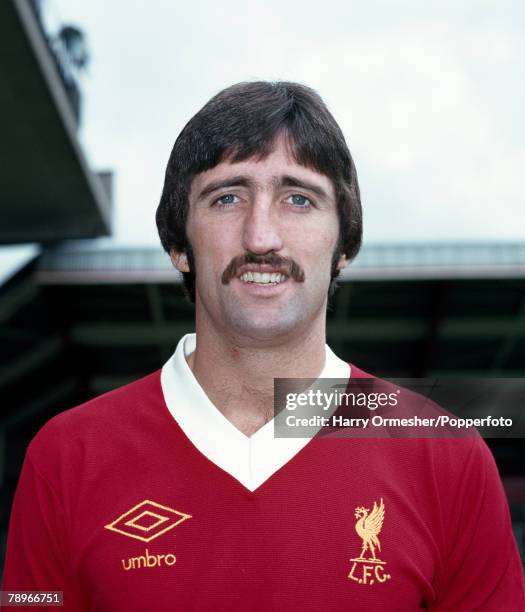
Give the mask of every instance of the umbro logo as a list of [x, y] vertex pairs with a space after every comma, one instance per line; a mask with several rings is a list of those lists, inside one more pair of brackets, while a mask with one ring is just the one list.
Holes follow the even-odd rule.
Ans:
[[103, 527], [109, 530], [120, 534], [127, 537], [132, 538], [148, 543], [166, 533], [188, 519], [192, 518], [190, 515], [149, 500], [144, 500], [125, 512], [113, 521]]

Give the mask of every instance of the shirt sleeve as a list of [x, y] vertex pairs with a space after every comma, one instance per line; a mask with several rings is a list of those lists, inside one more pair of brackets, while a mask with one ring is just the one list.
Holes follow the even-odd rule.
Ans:
[[45, 477], [40, 474], [27, 453], [23, 466], [12, 506], [9, 528], [2, 590], [47, 591], [62, 591], [64, 604], [62, 609], [74, 612], [84, 610], [75, 587], [68, 561], [68, 545], [65, 528], [66, 523], [59, 497]]
[[452, 507], [456, 508], [447, 519], [448, 533], [448, 553], [443, 571], [435, 586], [438, 601], [430, 609], [435, 612], [462, 610], [467, 611], [479, 610], [485, 612], [525, 612], [525, 591], [522, 565], [513, 534], [509, 510], [506, 497], [492, 453], [481, 437], [477, 437], [465, 465], [456, 467], [461, 473], [461, 482]]

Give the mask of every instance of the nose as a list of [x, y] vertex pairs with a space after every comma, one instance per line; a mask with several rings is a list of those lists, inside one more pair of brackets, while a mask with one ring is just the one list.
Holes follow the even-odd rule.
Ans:
[[258, 200], [254, 203], [249, 212], [244, 222], [243, 233], [243, 248], [247, 251], [262, 254], [272, 251], [279, 251], [283, 245], [281, 233], [279, 226], [278, 214], [269, 201]]

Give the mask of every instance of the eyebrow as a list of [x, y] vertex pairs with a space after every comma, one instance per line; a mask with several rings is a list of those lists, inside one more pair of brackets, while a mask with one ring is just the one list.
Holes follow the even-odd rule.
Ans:
[[278, 183], [280, 187], [295, 187], [303, 189], [310, 191], [315, 194], [319, 197], [323, 199], [328, 199], [329, 197], [325, 190], [318, 185], [304, 180], [305, 179], [299, 179], [289, 175], [285, 175], [280, 178], [279, 183]]
[[[231, 177], [223, 180], [213, 181], [207, 184], [199, 193], [197, 200], [201, 200], [218, 190], [236, 187], [255, 188], [256, 186], [253, 180], [245, 176], [239, 176]], [[279, 188], [286, 187], [294, 187], [308, 190], [316, 195], [320, 198], [327, 200], [329, 197], [325, 190], [318, 185], [290, 175], [282, 175], [284, 176], [274, 178], [273, 182], [275, 186]]]
[[197, 200], [200, 200], [208, 196], [214, 192], [225, 188], [238, 187], [244, 187], [249, 188], [254, 187], [254, 182], [250, 179], [244, 176], [237, 176], [226, 179], [210, 182], [202, 189], [198, 196]]

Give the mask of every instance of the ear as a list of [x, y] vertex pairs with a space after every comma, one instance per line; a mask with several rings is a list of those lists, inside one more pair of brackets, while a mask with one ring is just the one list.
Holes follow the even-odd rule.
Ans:
[[170, 258], [174, 267], [181, 273], [188, 272], [190, 271], [187, 257], [186, 253], [172, 250], [170, 252]]
[[339, 259], [338, 263], [337, 264], [337, 268], [340, 272], [342, 270], [348, 265], [349, 261], [346, 255], [344, 254], [342, 254]]

